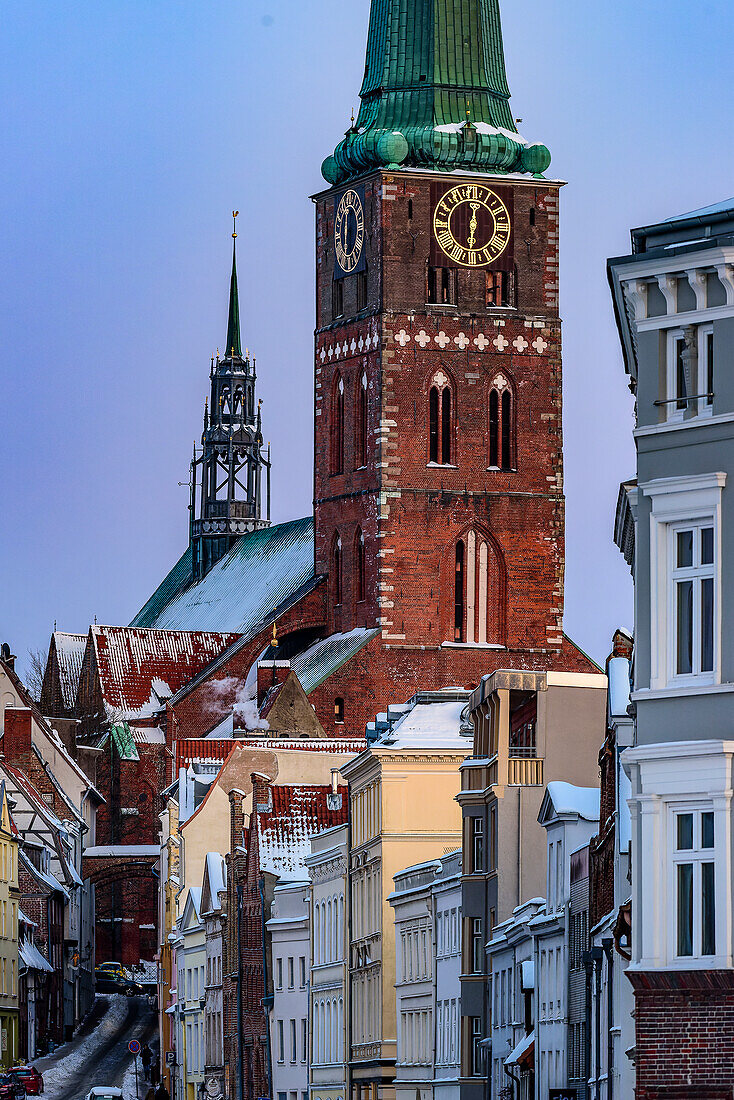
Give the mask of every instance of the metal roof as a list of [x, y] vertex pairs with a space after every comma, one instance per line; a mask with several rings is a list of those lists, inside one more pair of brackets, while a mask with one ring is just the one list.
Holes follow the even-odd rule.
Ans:
[[359, 628], [345, 634], [336, 634], [317, 642], [291, 659], [291, 668], [296, 674], [307, 695], [314, 690], [380, 633], [379, 629], [370, 630]]
[[154, 627], [172, 630], [212, 630], [248, 634], [269, 623], [277, 612], [289, 603], [296, 592], [314, 579], [314, 546], [313, 517], [306, 517], [243, 535], [229, 552], [197, 583], [192, 580], [190, 551], [186, 552], [131, 624], [135, 627]]

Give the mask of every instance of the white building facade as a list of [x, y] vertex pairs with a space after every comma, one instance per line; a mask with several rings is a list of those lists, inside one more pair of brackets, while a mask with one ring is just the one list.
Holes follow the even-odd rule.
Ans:
[[305, 880], [276, 885], [267, 929], [271, 938], [274, 1000], [271, 1014], [272, 1090], [273, 1100], [308, 1100], [309, 1001], [310, 945], [309, 885]]
[[201, 917], [204, 924], [205, 936], [206, 969], [204, 994], [205, 1064], [206, 1089], [208, 1100], [217, 1100], [224, 1092], [224, 1037], [222, 963], [223, 945], [222, 904], [226, 896], [226, 863], [219, 853], [207, 853], [202, 890]]
[[196, 887], [189, 890], [182, 914], [173, 933], [177, 972], [177, 994], [175, 1006], [176, 1064], [176, 1093], [178, 1100], [197, 1100], [205, 1081], [205, 1027], [204, 1018], [206, 951], [205, 928], [200, 915], [201, 888]]
[[311, 838], [311, 853], [305, 861], [310, 877], [310, 906], [312, 935], [310, 981], [311, 1051], [309, 1071], [309, 1087], [312, 1100], [346, 1100], [347, 1013], [346, 1008], [347, 968], [347, 912], [348, 826], [342, 824]]

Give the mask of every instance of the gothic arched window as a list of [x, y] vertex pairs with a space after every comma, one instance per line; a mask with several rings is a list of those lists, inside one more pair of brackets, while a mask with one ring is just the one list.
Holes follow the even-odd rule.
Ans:
[[513, 396], [509, 382], [503, 375], [498, 375], [492, 384], [489, 397], [489, 467], [495, 469], [512, 470], [514, 466]]
[[338, 534], [334, 541], [332, 555], [333, 583], [334, 605], [339, 606], [342, 602], [342, 543]]
[[361, 528], [357, 533], [355, 541], [355, 596], [358, 603], [364, 601], [366, 597], [365, 572], [365, 545], [364, 536]]
[[361, 377], [357, 395], [355, 464], [356, 468], [361, 468], [367, 465], [368, 404], [367, 398], [368, 394], [367, 378], [364, 372]]
[[343, 473], [344, 449], [344, 381], [338, 373], [334, 380], [332, 393], [331, 412], [331, 471], [332, 475]]
[[453, 423], [452, 392], [448, 377], [440, 369], [433, 378], [429, 394], [429, 462], [438, 465], [450, 465], [452, 461]]
[[504, 627], [504, 568], [501, 553], [492, 539], [480, 531], [471, 530], [455, 544], [453, 555], [454, 578], [453, 589], [453, 612], [449, 638], [455, 642], [474, 644], [501, 644]]

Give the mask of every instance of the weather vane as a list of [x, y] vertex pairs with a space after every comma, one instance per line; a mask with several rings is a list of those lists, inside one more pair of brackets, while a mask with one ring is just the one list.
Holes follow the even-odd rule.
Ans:
[[232, 214], [233, 218], [233, 233], [232, 235], [233, 239], [237, 239], [236, 224], [236, 219], [240, 212], [233, 210]]

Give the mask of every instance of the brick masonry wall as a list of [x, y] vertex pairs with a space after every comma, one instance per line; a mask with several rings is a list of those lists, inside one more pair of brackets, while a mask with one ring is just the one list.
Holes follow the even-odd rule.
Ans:
[[[564, 528], [560, 322], [558, 318], [558, 193], [553, 187], [519, 184], [514, 187], [515, 257], [518, 293], [517, 310], [487, 310], [484, 270], [458, 270], [459, 302], [456, 307], [426, 306], [426, 277], [432, 227], [432, 177], [380, 173], [365, 183], [369, 286], [368, 307], [358, 314], [351, 298], [355, 277], [345, 280], [345, 319], [331, 317], [334, 192], [317, 201], [317, 290], [319, 326], [316, 337], [315, 433], [316, 559], [319, 571], [331, 570], [335, 535], [341, 537], [343, 570], [342, 602], [335, 608], [333, 577], [328, 620], [333, 631], [374, 624], [382, 626], [384, 641], [433, 646], [452, 639], [455, 542], [471, 528], [488, 536], [494, 559], [491, 639], [516, 649], [560, 649], [562, 631]], [[452, 466], [430, 467], [428, 403], [431, 383], [438, 371], [451, 381], [454, 409]], [[489, 470], [489, 393], [496, 381], [514, 396], [515, 471]], [[340, 379], [345, 387], [344, 471], [333, 476], [330, 460], [334, 391]], [[356, 470], [354, 414], [363, 373], [367, 376], [369, 397], [367, 467]], [[355, 542], [360, 528], [365, 536], [368, 600], [358, 605], [354, 596]]]
[[694, 1100], [698, 1098], [709, 1100], [731, 1100], [734, 1095], [734, 971], [723, 971], [634, 973], [629, 975], [635, 991], [636, 1059], [636, 1100]]

